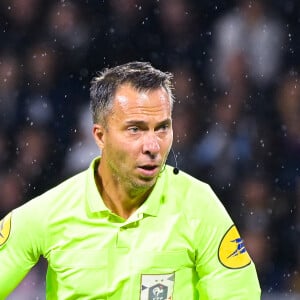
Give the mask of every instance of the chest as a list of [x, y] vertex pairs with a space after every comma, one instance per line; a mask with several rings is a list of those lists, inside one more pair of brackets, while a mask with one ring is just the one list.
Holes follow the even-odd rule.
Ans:
[[[75, 220], [63, 228], [53, 241], [47, 255], [48, 263], [47, 290], [54, 294], [48, 296], [53, 299], [60, 298], [85, 297], [89, 299], [148, 299], [163, 300], [163, 294], [167, 296], [176, 293], [188, 293], [188, 299], [194, 299], [195, 289], [191, 283], [197, 279], [194, 268], [194, 261], [195, 255], [192, 243], [192, 233], [179, 214], [159, 222], [156, 217], [145, 217], [126, 224], [107, 219], [95, 222]], [[161, 294], [161, 298], [154, 298], [155, 293]]]

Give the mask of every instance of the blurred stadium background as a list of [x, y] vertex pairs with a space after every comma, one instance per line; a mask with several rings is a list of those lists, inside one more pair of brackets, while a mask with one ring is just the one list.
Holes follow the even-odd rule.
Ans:
[[[97, 70], [132, 60], [150, 61], [157, 67], [174, 73], [176, 104], [174, 112], [174, 148], [180, 168], [211, 184], [239, 227], [248, 249], [256, 264], [263, 292], [263, 299], [300, 299], [300, 124], [300, 43], [299, 34], [300, 2], [296, 0], [250, 0], [208, 1], [186, 0], [86, 0], [82, 1], [0, 0], [1, 27], [0, 67], [0, 219], [11, 210], [86, 167], [91, 159], [98, 154], [90, 135], [91, 121], [89, 113], [89, 81]], [[44, 299], [45, 262], [41, 260], [9, 299]]]

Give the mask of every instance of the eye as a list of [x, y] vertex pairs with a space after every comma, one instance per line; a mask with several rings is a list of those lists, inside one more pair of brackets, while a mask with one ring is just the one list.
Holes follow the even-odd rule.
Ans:
[[168, 130], [170, 126], [169, 124], [162, 124], [158, 129], [159, 132], [164, 132]]
[[137, 133], [139, 130], [140, 129], [136, 126], [131, 126], [130, 128], [129, 126], [127, 130], [131, 133]]

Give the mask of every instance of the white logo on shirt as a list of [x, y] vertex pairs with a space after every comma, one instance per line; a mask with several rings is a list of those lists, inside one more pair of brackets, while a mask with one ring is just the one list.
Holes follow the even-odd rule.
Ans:
[[142, 274], [141, 277], [141, 281], [140, 300], [172, 300], [175, 278], [175, 273], [171, 273], [167, 274]]

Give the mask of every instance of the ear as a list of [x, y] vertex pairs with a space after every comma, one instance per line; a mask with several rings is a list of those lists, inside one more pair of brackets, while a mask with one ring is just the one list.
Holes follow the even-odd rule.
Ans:
[[96, 143], [98, 147], [102, 150], [104, 148], [104, 144], [105, 137], [104, 139], [105, 134], [105, 130], [104, 127], [98, 124], [93, 124], [93, 135]]

